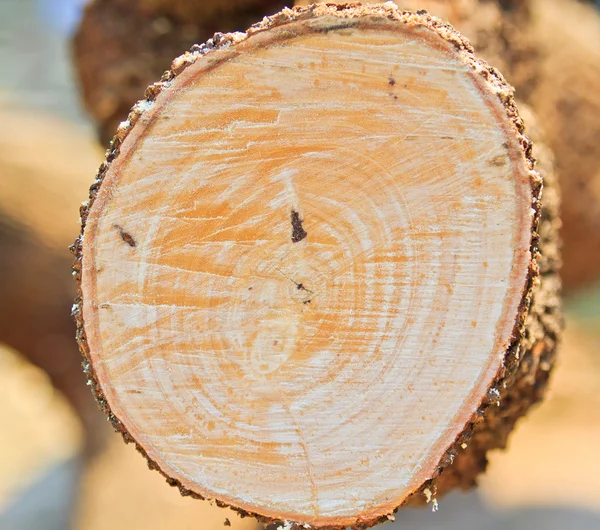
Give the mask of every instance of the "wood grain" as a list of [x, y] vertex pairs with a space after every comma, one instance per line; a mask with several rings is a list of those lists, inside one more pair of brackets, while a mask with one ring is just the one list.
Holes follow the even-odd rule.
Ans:
[[495, 387], [520, 336], [532, 286], [540, 178], [532, 171], [529, 150], [509, 90], [498, 73], [473, 57], [470, 47], [452, 29], [425, 15], [403, 13], [390, 4], [374, 7], [289, 9], [247, 32], [212, 42], [173, 62], [173, 70], [124, 123], [83, 214], [85, 230], [75, 249], [81, 259], [81, 302], [77, 307], [83, 351], [89, 359], [98, 396], [117, 424], [173, 482], [194, 493], [269, 519], [332, 527], [375, 524], [436, 477], [446, 454], [482, 407], [500, 396]]

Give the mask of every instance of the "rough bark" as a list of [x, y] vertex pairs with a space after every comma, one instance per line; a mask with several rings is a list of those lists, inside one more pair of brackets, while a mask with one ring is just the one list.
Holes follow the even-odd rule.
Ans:
[[[147, 100], [135, 106], [129, 118], [120, 128], [90, 193], [90, 202], [82, 208], [83, 233], [72, 248], [76, 256], [75, 274], [81, 289], [82, 270], [90, 279], [94, 269], [85, 269], [86, 259], [91, 259], [91, 249], [93, 234], [100, 221], [93, 208], [100, 195], [103, 203], [113, 196], [113, 184], [106, 184], [107, 174], [114, 183], [111, 167], [120, 167], [120, 157], [131, 159], [146, 128], [160, 113], [166, 97], [182, 79], [188, 79], [193, 65], [212, 61], [215, 66], [228, 58], [234, 58], [247, 42], [283, 28], [279, 38], [291, 38], [299, 28], [290, 26], [321, 16], [337, 17], [338, 23], [323, 21], [323, 32], [343, 30], [362, 17], [373, 16], [411, 28], [421, 26], [451, 45], [480, 81], [503, 105], [505, 121], [520, 146], [523, 168], [529, 175], [534, 216], [528, 238], [530, 257], [526, 285], [519, 291], [520, 303], [514, 316], [512, 334], [493, 378], [472, 409], [470, 422], [459, 425], [454, 441], [448, 440], [441, 457], [425, 479], [414, 485], [411, 496], [402, 499], [401, 504], [424, 498], [429, 500], [457, 485], [470, 486], [484, 465], [486, 451], [503, 445], [515, 422], [542, 395], [550, 371], [561, 325], [559, 291], [557, 234], [557, 197], [551, 170], [548, 170], [544, 203], [539, 202], [543, 181], [534, 170], [530, 141], [523, 136], [523, 123], [515, 108], [511, 90], [498, 72], [476, 59], [469, 44], [451, 28], [425, 14], [404, 14], [390, 6], [380, 7], [343, 7], [323, 6], [307, 9], [286, 10], [256, 26], [246, 35], [220, 36], [174, 61], [170, 72], [146, 92]], [[127, 442], [133, 442], [148, 459], [151, 467], [161, 470], [170, 484], [179, 486], [183, 494], [201, 497], [205, 490], [189, 481], [166, 471], [164, 458], [157, 462], [154, 450], [132, 433], [127, 413], [115, 415], [109, 394], [113, 393], [108, 376], [98, 377], [97, 369], [102, 362], [97, 351], [90, 348], [88, 335], [98, 307], [94, 295], [84, 287], [75, 306], [79, 344], [87, 360], [86, 371], [99, 403]], [[298, 516], [296, 522], [331, 528], [348, 526], [367, 527], [386, 520], [394, 507], [388, 511], [359, 514], [351, 521]], [[233, 507], [269, 522], [284, 518], [261, 506], [252, 509], [230, 501]], [[135, 251], [139, 240], [119, 225], [114, 225], [122, 242], [121, 250]], [[395, 77], [387, 79], [389, 97], [394, 98]], [[295, 243], [293, 232], [291, 244], [302, 244], [299, 237]], [[306, 287], [301, 283], [296, 288], [307, 292]], [[156, 104], [158, 109], [146, 114]], [[538, 216], [543, 215], [538, 230]]]
[[275, 4], [272, 0], [221, 0], [210, 2], [191, 0], [107, 0], [122, 8], [134, 7], [142, 15], [153, 17], [160, 16], [166, 16], [185, 23], [196, 23], [201, 24], [206, 20], [220, 19], [224, 21], [229, 16], [237, 17], [250, 15], [256, 17], [271, 10]]

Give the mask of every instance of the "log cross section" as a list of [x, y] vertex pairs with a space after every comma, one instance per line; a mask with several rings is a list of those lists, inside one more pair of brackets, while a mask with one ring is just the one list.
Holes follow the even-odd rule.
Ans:
[[405, 13], [388, 4], [368, 7], [323, 6], [285, 11], [244, 33], [220, 37], [174, 61], [172, 72], [150, 89], [121, 128], [83, 214], [84, 232], [77, 244], [82, 301], [77, 304], [80, 337], [96, 393], [118, 428], [135, 441], [151, 462], [183, 490], [271, 520], [288, 520], [320, 528], [374, 525], [437, 477], [452, 447], [465, 446], [475, 420], [503, 380], [509, 355], [518, 359], [535, 271], [535, 231], [541, 187], [509, 88], [497, 72], [475, 58], [469, 45], [454, 30], [425, 14]]

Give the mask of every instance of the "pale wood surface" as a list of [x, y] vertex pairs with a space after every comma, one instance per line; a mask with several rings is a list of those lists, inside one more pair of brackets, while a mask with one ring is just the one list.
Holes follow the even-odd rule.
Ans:
[[436, 466], [485, 396], [503, 361], [519, 311], [530, 260], [532, 201], [530, 177], [517, 134], [492, 86], [473, 72], [473, 66], [435, 32], [364, 17], [362, 29], [340, 26], [335, 17], [324, 17], [266, 32], [195, 61], [145, 111], [111, 166], [88, 218], [84, 237], [83, 288], [87, 340], [96, 376], [114, 414], [162, 470], [191, 490], [252, 512], [314, 524], [351, 524], [387, 514], [434, 474]]

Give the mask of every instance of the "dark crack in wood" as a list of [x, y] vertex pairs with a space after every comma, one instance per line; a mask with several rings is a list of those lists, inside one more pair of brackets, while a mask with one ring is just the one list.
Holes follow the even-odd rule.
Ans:
[[306, 238], [308, 234], [304, 229], [302, 224], [304, 219], [301, 219], [299, 213], [293, 210], [292, 209], [291, 216], [291, 222], [293, 230], [292, 235], [292, 242], [297, 243], [301, 241]]
[[114, 227], [119, 233], [123, 241], [131, 247], [134, 248], [138, 245], [137, 244], [134, 238], [128, 233], [119, 225], [114, 225]]

